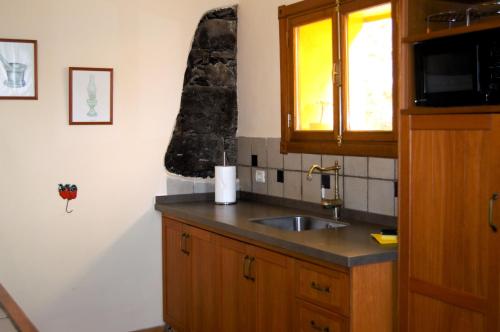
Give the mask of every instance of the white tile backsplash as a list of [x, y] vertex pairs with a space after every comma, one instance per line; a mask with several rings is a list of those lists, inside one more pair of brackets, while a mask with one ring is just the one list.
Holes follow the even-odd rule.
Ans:
[[359, 178], [351, 177], [344, 177], [344, 207], [348, 209], [356, 210], [361, 211], [367, 211], [368, 207], [368, 199], [367, 195], [368, 185], [368, 179]]
[[335, 165], [335, 162], [338, 162], [339, 166], [341, 167], [339, 173], [340, 175], [344, 174], [344, 158], [343, 156], [329, 155], [322, 155], [322, 167], [330, 167]]
[[240, 190], [242, 191], [251, 192], [252, 190], [252, 176], [251, 167], [243, 166], [238, 166], [237, 169], [237, 176], [239, 180], [240, 186]]
[[214, 179], [209, 179], [211, 178], [206, 179], [196, 178], [194, 181], [194, 193], [207, 193], [214, 192], [215, 190], [215, 183]]
[[167, 174], [166, 195], [194, 194], [194, 180], [191, 178], [185, 178], [177, 175], [173, 175], [169, 174], [168, 176]]
[[389, 181], [369, 179], [368, 182], [368, 212], [385, 215], [394, 216], [395, 214], [394, 185], [394, 181]]
[[379, 158], [374, 158], [370, 157], [368, 161], [368, 177], [371, 178], [385, 179], [394, 180], [395, 178], [395, 159]]
[[345, 157], [344, 158], [344, 174], [349, 176], [366, 177], [368, 176], [368, 158], [366, 157], [355, 157], [347, 156]]
[[267, 173], [268, 194], [269, 196], [283, 197], [284, 185], [284, 184], [277, 181], [277, 170], [275, 169], [269, 169]]
[[310, 179], [307, 178], [307, 173], [303, 172], [302, 175], [302, 200], [305, 201], [315, 203], [320, 203], [321, 195], [321, 178], [320, 174], [312, 174], [312, 178]]
[[302, 170], [307, 172], [312, 165], [319, 165], [321, 168], [321, 155], [311, 154], [302, 154]]
[[237, 154], [237, 159], [238, 165], [251, 166], [251, 138], [247, 137], [238, 137], [238, 141], [237, 145], [238, 149]]
[[251, 138], [251, 155], [256, 155], [257, 157], [257, 167], [267, 167], [267, 139], [265, 138]]
[[284, 169], [287, 170], [295, 170], [300, 171], [302, 168], [301, 163], [302, 165], [302, 159], [301, 154], [295, 153], [289, 153], [284, 155]]
[[267, 160], [268, 166], [269, 168], [282, 169], [284, 164], [284, 157], [280, 152], [280, 138], [269, 138], [267, 141]]
[[[394, 196], [394, 184], [397, 179], [397, 160], [388, 158], [309, 154], [292, 153], [286, 154], [279, 154], [280, 138], [243, 138], [238, 144], [244, 151], [238, 151], [239, 159], [244, 163], [239, 163], [238, 173], [245, 173], [240, 179], [241, 190], [315, 203], [320, 203], [321, 176], [314, 173], [312, 182], [306, 179], [306, 173], [311, 165], [317, 164], [323, 167], [333, 166], [336, 160], [340, 165], [340, 195], [344, 202], [344, 207], [348, 209], [363, 211], [391, 216], [397, 215], [397, 200]], [[259, 154], [259, 166], [261, 160], [260, 156], [265, 155], [267, 166], [260, 168], [266, 171], [267, 184], [258, 184], [255, 180], [255, 168], [246, 167], [242, 168], [243, 164], [250, 165], [250, 154]], [[278, 183], [274, 177], [276, 177], [276, 169], [284, 169], [284, 183]], [[326, 198], [333, 198], [333, 190], [329, 188], [326, 192]], [[330, 184], [333, 189], [334, 176], [330, 174]], [[267, 149], [264, 154], [264, 147]]]
[[[268, 173], [266, 169], [262, 168], [260, 168], [252, 167], [252, 192], [255, 193], [265, 195], [268, 193], [268, 183], [267, 185], [268, 177]], [[267, 182], [262, 183], [256, 181], [256, 174], [257, 170], [262, 171], [264, 172], [265, 176], [265, 181]]]
[[288, 199], [301, 200], [302, 196], [302, 173], [297, 171], [284, 171], [284, 192], [283, 196]]

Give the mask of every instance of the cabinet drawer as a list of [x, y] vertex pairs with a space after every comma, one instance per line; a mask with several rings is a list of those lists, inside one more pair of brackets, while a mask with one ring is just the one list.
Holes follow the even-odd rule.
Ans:
[[330, 313], [320, 308], [304, 302], [302, 301], [296, 301], [299, 309], [299, 332], [342, 332], [347, 331], [348, 322], [345, 318]]
[[302, 298], [312, 302], [335, 310], [345, 315], [349, 315], [349, 277], [347, 273], [324, 268], [303, 262], [299, 262], [296, 266], [296, 281], [297, 279], [296, 289], [297, 295]]

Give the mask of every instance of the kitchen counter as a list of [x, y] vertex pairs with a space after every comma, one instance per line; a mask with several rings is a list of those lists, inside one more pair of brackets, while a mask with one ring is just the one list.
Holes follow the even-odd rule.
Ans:
[[217, 205], [212, 202], [204, 201], [170, 202], [157, 198], [155, 209], [173, 218], [178, 218], [198, 227], [222, 232], [226, 234], [261, 242], [267, 245], [331, 263], [349, 267], [386, 261], [393, 261], [397, 259], [397, 245], [379, 245], [369, 234], [376, 233], [386, 226], [345, 219], [350, 225], [346, 227], [334, 229], [310, 230], [302, 232], [294, 232], [282, 230], [248, 221], [257, 218], [297, 215], [325, 216], [319, 213], [293, 208], [252, 201], [240, 201], [233, 205]]

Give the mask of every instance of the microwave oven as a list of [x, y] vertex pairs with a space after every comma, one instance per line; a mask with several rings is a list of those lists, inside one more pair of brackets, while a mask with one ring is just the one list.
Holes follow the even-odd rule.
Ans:
[[439, 107], [500, 104], [500, 29], [493, 29], [419, 42], [414, 45], [415, 104], [418, 106]]

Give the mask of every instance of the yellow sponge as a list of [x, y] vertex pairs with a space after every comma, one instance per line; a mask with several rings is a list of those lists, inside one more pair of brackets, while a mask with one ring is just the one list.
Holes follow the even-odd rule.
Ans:
[[383, 235], [378, 233], [374, 233], [370, 235], [379, 243], [382, 244], [396, 244], [398, 243], [398, 239], [397, 235]]

